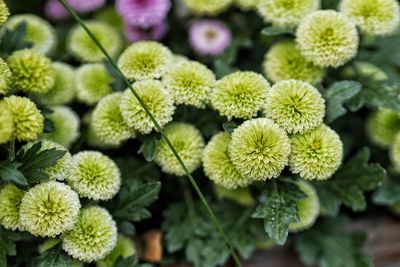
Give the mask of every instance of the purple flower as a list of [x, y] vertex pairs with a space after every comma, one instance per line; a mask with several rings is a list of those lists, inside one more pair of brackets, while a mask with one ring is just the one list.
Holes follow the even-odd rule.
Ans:
[[125, 29], [124, 30], [125, 36], [129, 41], [134, 42], [145, 40], [156, 40], [156, 41], [160, 40], [164, 37], [168, 30], [168, 25], [165, 20], [159, 24], [147, 29], [142, 28], [129, 25], [125, 25]]
[[[70, 17], [70, 14], [58, 0], [48, 0], [45, 6], [45, 13], [48, 18], [55, 20], [63, 20]], [[67, 0], [68, 4], [76, 11], [79, 13], [87, 13], [95, 10], [104, 6], [106, 0]]]
[[230, 45], [231, 41], [231, 33], [228, 27], [218, 20], [209, 20], [205, 19], [196, 21], [192, 24], [189, 30], [189, 41], [192, 48], [198, 53], [202, 55], [211, 56], [215, 56], [220, 54]]
[[93, 11], [102, 7], [105, 5], [106, 0], [68, 0], [68, 2], [75, 11], [82, 13], [87, 13]]
[[62, 5], [58, 0], [48, 0], [45, 5], [45, 10], [46, 17], [47, 17], [53, 20], [62, 20], [66, 19], [70, 17], [70, 15], [66, 9]]
[[165, 18], [169, 10], [171, 5], [170, 0], [116, 0], [116, 6], [117, 10], [124, 19], [127, 24], [138, 27], [145, 28], [161, 24]]

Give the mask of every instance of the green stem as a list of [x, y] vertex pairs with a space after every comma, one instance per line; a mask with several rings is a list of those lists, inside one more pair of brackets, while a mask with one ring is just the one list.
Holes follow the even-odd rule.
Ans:
[[9, 161], [13, 161], [15, 158], [15, 140], [13, 139], [14, 140], [10, 141], [8, 148], [8, 157]]
[[226, 243], [237, 266], [242, 267], [241, 263], [229, 239], [223, 229], [219, 221], [215, 215], [201, 191], [199, 187], [192, 176], [187, 167], [177, 152], [168, 138], [164, 133], [162, 128], [157, 121], [146, 105], [138, 94], [133, 88], [131, 84], [102, 45], [97, 38], [88, 28], [83, 21], [65, 0], [58, 0], [68, 11], [86, 32], [90, 37], [96, 45], [102, 52], [111, 65], [116, 71], [131, 91], [146, 113], [154, 124], [156, 128], [160, 133], [163, 139], [168, 146], [171, 150], [174, 155], [185, 172], [191, 183], [209, 214], [210, 217], [221, 235]]
[[248, 207], [241, 216], [236, 223], [234, 227], [234, 229], [237, 229], [243, 226], [243, 225], [250, 217], [254, 210], [254, 206], [250, 206], [252, 207]]

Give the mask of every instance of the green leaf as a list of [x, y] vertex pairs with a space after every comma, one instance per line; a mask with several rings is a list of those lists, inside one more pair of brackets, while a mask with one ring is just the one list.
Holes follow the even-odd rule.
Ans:
[[293, 35], [294, 33], [294, 28], [285, 27], [275, 26], [269, 26], [262, 29], [261, 34], [262, 36], [266, 36], [269, 37], [278, 35], [287, 34]]
[[21, 186], [28, 186], [28, 183], [23, 173], [19, 170], [17, 169], [23, 164], [16, 162], [10, 162], [6, 161], [1, 163], [0, 164], [0, 177], [3, 181], [7, 182], [11, 182]]
[[383, 180], [382, 186], [378, 188], [376, 192], [374, 193], [373, 198], [374, 203], [380, 205], [392, 205], [400, 203], [400, 182], [388, 178]]
[[153, 161], [156, 153], [157, 147], [160, 141], [160, 136], [158, 135], [148, 135], [144, 140], [138, 151], [139, 154], [143, 154], [143, 156], [147, 162], [149, 162]]
[[124, 81], [120, 76], [118, 73], [112, 66], [108, 60], [104, 59], [103, 62], [108, 73], [113, 79], [113, 84], [112, 82], [111, 86], [114, 90], [115, 91], [122, 91], [126, 89], [126, 85]]
[[28, 42], [26, 39], [27, 26], [26, 22], [20, 22], [13, 30], [7, 29], [9, 28], [4, 28], [4, 32], [1, 38], [0, 47], [0, 54], [2, 58], [6, 58], [6, 57], [14, 52], [14, 51], [32, 47], [32, 43]]
[[322, 211], [328, 215], [335, 216], [338, 212], [340, 205], [343, 204], [355, 211], [360, 211], [366, 209], [366, 203], [364, 195], [364, 192], [373, 190], [379, 186], [386, 175], [386, 171], [379, 164], [373, 163], [369, 164], [370, 153], [369, 149], [365, 148], [358, 153], [338, 170], [330, 180], [313, 182], [317, 189], [321, 204]]
[[72, 261], [70, 257], [63, 252], [60, 245], [59, 245], [55, 247], [49, 250], [48, 250], [38, 257], [38, 260], [37, 267], [69, 267], [72, 265]]
[[14, 256], [17, 254], [16, 247], [16, 246], [13, 240], [7, 236], [7, 232], [2, 228], [0, 228], [0, 251], [5, 252], [5, 254], [10, 256]]
[[231, 133], [235, 130], [234, 129], [238, 127], [238, 123], [237, 123], [233, 121], [229, 121], [224, 123], [223, 122], [223, 127], [224, 131], [229, 132], [227, 133]]
[[298, 222], [299, 218], [297, 212], [297, 201], [305, 197], [305, 194], [299, 189], [297, 185], [291, 182], [281, 181], [273, 181], [267, 185], [260, 198], [260, 202], [252, 216], [254, 218], [264, 219], [264, 227], [270, 238], [271, 238], [279, 245], [283, 245], [286, 241], [288, 234], [289, 223]]
[[348, 111], [342, 106], [346, 102], [358, 93], [359, 93], [362, 87], [361, 84], [355, 81], [342, 81], [335, 83], [328, 89], [323, 93], [323, 97], [325, 98], [326, 102], [326, 113], [325, 122], [328, 124], [332, 122], [346, 113]]

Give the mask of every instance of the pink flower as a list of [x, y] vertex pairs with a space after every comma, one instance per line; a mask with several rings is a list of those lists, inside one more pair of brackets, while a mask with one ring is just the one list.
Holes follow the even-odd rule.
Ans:
[[129, 41], [134, 42], [145, 40], [156, 40], [156, 41], [160, 40], [164, 37], [168, 30], [168, 25], [165, 20], [159, 24], [147, 29], [142, 28], [129, 25], [125, 25], [125, 31], [124, 29], [125, 36]]
[[68, 12], [61, 3], [57, 0], [48, 0], [45, 5], [45, 16], [53, 20], [62, 20], [66, 19], [70, 17], [70, 15]]
[[[45, 5], [45, 13], [48, 18], [55, 20], [63, 20], [70, 17], [70, 14], [58, 0], [48, 0]], [[88, 13], [100, 8], [105, 4], [106, 0], [67, 0], [67, 2], [73, 9], [79, 13]]]
[[75, 11], [82, 13], [86, 13], [91, 12], [100, 8], [104, 6], [106, 1], [107, 0], [68, 0], [68, 2]]

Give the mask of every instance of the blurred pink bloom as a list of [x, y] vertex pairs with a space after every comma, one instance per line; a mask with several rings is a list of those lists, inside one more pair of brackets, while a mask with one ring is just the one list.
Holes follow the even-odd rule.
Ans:
[[128, 25], [125, 25], [125, 31], [124, 29], [125, 36], [129, 41], [133, 42], [145, 40], [156, 40], [156, 41], [160, 40], [164, 37], [168, 30], [168, 24], [164, 21], [159, 24], [147, 29], [142, 28]]

